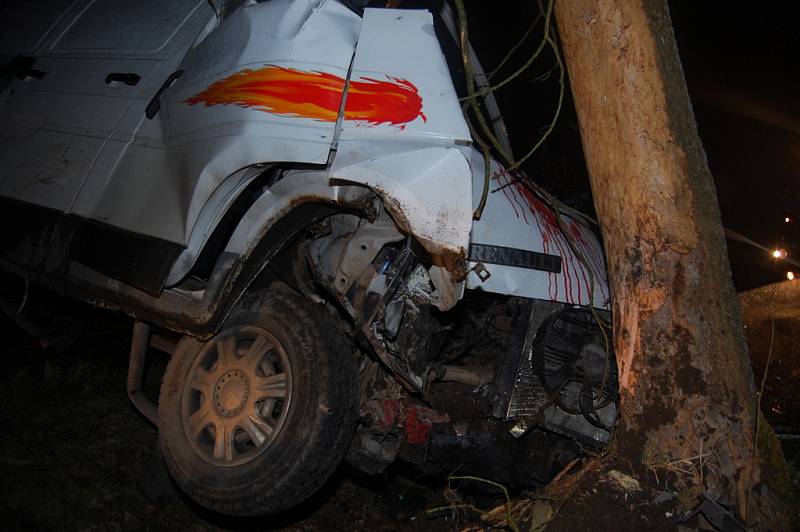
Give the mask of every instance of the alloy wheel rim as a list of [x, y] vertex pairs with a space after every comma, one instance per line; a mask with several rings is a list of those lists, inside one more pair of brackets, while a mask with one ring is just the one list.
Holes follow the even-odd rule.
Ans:
[[292, 391], [292, 370], [287, 352], [279, 340], [267, 330], [253, 326], [242, 326], [222, 331], [206, 344], [192, 363], [183, 393], [181, 409], [184, 433], [196, 454], [214, 465], [226, 467], [243, 465], [253, 460], [275, 441], [284, 425], [291, 405]]

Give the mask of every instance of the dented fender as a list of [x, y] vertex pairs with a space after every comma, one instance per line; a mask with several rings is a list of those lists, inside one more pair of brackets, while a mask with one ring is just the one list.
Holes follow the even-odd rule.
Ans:
[[291, 170], [256, 200], [238, 224], [225, 248], [225, 254], [246, 260], [258, 243], [283, 216], [302, 203], [315, 202], [350, 208], [362, 202], [374, 193], [379, 196], [400, 233], [412, 236], [428, 254], [430, 260], [429, 273], [435, 288], [433, 303], [442, 310], [451, 309], [463, 295], [466, 273], [464, 269], [472, 221], [472, 182], [470, 165], [459, 149], [438, 147], [411, 150], [358, 159], [355, 153], [340, 150], [329, 169], [322, 170]]
[[414, 237], [431, 257], [430, 276], [436, 290], [434, 304], [441, 310], [451, 309], [463, 294], [465, 276], [464, 263], [467, 256], [472, 222], [472, 171], [467, 160], [458, 148], [430, 147], [381, 155], [354, 162], [352, 154], [337, 155], [331, 169], [331, 177], [334, 182], [348, 182], [367, 186], [380, 196], [387, 210], [401, 231]]

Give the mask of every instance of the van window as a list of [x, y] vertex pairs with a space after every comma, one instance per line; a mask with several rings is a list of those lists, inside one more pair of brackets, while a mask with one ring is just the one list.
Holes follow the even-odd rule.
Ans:
[[61, 16], [76, 0], [8, 0], [0, 3], [0, 52], [12, 54], [16, 54], [34, 51]]
[[156, 52], [163, 48], [186, 18], [204, 0], [95, 0], [59, 41], [58, 49], [62, 51], [116, 51], [137, 52], [148, 54]]

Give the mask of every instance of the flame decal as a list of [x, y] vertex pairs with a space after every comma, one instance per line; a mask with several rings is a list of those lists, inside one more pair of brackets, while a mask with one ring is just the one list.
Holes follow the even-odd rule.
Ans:
[[[192, 105], [203, 103], [206, 107], [216, 105], [235, 105], [284, 116], [307, 118], [327, 122], [336, 122], [346, 80], [332, 74], [321, 72], [307, 72], [295, 69], [271, 66], [255, 70], [249, 69], [238, 72], [216, 82], [200, 93], [186, 100], [185, 103]], [[368, 78], [350, 82], [344, 114], [344, 120], [362, 121], [375, 125], [386, 123], [401, 126], [420, 117], [426, 121], [417, 87], [407, 80], [387, 76], [388, 80], [384, 81]]]
[[383, 81], [362, 77], [360, 81], [350, 81], [344, 113], [344, 120], [360, 120], [375, 124], [388, 123], [392, 125], [401, 125], [412, 121], [419, 117], [426, 123], [427, 118], [422, 111], [422, 99], [419, 95], [417, 87], [408, 80], [386, 76], [390, 81]]

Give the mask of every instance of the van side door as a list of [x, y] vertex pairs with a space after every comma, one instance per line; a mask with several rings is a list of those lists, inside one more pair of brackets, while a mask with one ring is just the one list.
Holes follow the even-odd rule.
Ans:
[[[62, 220], [87, 186], [97, 186], [97, 182], [86, 183], [91, 175], [103, 182], [108, 176], [99, 175], [114, 165], [115, 152], [107, 150], [117, 129], [135, 130], [145, 112], [132, 109], [133, 103], [164, 80], [156, 79], [164, 60], [172, 51], [173, 36], [200, 7], [212, 11], [204, 0], [50, 0], [46, 2], [11, 0], [0, 6], [0, 34], [13, 36], [0, 39], [3, 57], [10, 61], [28, 61], [32, 73], [13, 80], [0, 97], [0, 198], [9, 217], [12, 211], [22, 230], [11, 236], [3, 235], [5, 244], [22, 249], [50, 248], [53, 240], [70, 241], [75, 224], [66, 225]], [[25, 38], [24, 27], [45, 27], [38, 19], [43, 14], [52, 21], [39, 38]], [[23, 252], [15, 254], [14, 261], [31, 267], [45, 258]]]

